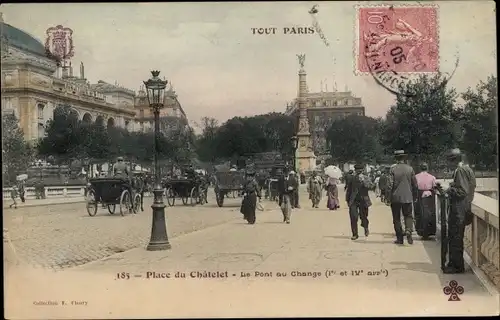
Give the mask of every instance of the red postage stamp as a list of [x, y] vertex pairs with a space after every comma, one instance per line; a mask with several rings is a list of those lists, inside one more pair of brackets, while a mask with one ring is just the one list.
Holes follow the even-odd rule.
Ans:
[[375, 69], [380, 68], [396, 73], [438, 72], [439, 66], [438, 24], [437, 7], [433, 6], [389, 6], [357, 6], [357, 40], [356, 73], [373, 73]]

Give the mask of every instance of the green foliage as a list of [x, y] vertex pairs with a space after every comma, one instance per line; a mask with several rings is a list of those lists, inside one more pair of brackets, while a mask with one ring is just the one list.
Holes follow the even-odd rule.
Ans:
[[459, 118], [459, 113], [454, 107], [457, 95], [454, 89], [448, 89], [445, 81], [440, 74], [432, 77], [424, 75], [417, 80], [399, 88], [403, 94], [397, 96], [396, 104], [390, 108], [386, 116], [386, 120], [381, 131], [380, 139], [387, 151], [404, 150], [411, 156], [427, 161], [435, 159], [451, 148], [457, 146], [459, 138], [456, 128], [456, 122]]
[[83, 142], [84, 138], [80, 131], [80, 126], [81, 124], [74, 112], [68, 107], [60, 107], [55, 109], [54, 115], [53, 119], [49, 121], [46, 130], [46, 136], [39, 141], [38, 148], [39, 155], [53, 155], [59, 159], [69, 161], [69, 159], [76, 158], [82, 153], [84, 146]]
[[15, 181], [16, 176], [19, 174], [25, 173], [29, 165], [34, 159], [34, 150], [30, 144], [24, 140], [24, 136], [22, 131], [19, 127], [17, 118], [12, 114], [2, 115], [2, 153], [4, 182], [11, 183]]
[[370, 163], [379, 159], [382, 153], [381, 147], [378, 141], [378, 132], [380, 124], [380, 120], [365, 116], [353, 115], [333, 122], [327, 132], [327, 143], [330, 147], [330, 151], [333, 161], [343, 163], [353, 161], [361, 163]]
[[201, 161], [208, 162], [215, 162], [218, 156], [213, 150], [217, 133], [219, 127], [219, 123], [216, 119], [208, 117], [203, 117], [199, 126], [202, 131], [200, 135], [197, 138], [195, 143], [196, 151], [198, 157]]
[[274, 151], [278, 151], [286, 153], [291, 152], [291, 146], [290, 139], [295, 133], [295, 122], [293, 118], [279, 113], [268, 113], [270, 114], [259, 115], [251, 117], [235, 117], [229, 120], [220, 126], [215, 119], [207, 118], [202, 119], [202, 134], [197, 138], [196, 151], [201, 161], [212, 161], [233, 158], [249, 154]]
[[[69, 108], [57, 108], [54, 117], [48, 124], [45, 137], [38, 142], [38, 154], [47, 156], [51, 155], [66, 163], [74, 159], [95, 159], [112, 161], [119, 156], [123, 156], [131, 160], [143, 163], [150, 163], [154, 160], [155, 150], [155, 137], [154, 132], [129, 132], [123, 128], [115, 127], [105, 128], [102, 123], [87, 123], [78, 119]], [[166, 133], [160, 133], [158, 140], [160, 160], [186, 157], [190, 155], [184, 151], [190, 142], [192, 133], [183, 126], [176, 128], [169, 128]]]
[[465, 102], [463, 113], [463, 135], [462, 148], [466, 153], [469, 161], [478, 167], [484, 169], [491, 169], [497, 167], [497, 125], [498, 113], [497, 82], [497, 77], [489, 76], [486, 82], [481, 81], [477, 86], [475, 91], [470, 88], [461, 96]]

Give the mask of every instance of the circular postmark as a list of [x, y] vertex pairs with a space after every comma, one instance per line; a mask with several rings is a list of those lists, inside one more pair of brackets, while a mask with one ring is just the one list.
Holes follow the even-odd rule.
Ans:
[[458, 64], [458, 56], [455, 65], [455, 70], [449, 74], [441, 74], [439, 68], [439, 54], [437, 18], [437, 8], [417, 6], [409, 7], [391, 7], [360, 8], [358, 13], [360, 33], [360, 60], [363, 69], [371, 74], [377, 83], [393, 94], [414, 95], [406, 85], [423, 74], [437, 73], [444, 76], [442, 82], [434, 90], [438, 89], [445, 85], [454, 73]]

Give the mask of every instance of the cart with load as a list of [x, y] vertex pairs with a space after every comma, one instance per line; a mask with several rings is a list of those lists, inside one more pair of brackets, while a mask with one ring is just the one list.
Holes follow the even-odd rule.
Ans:
[[100, 204], [102, 207], [107, 208], [110, 214], [115, 214], [117, 204], [119, 207], [120, 213], [122, 216], [126, 213], [136, 213], [139, 211], [141, 203], [141, 198], [139, 194], [132, 191], [133, 189], [129, 181], [121, 178], [94, 178], [89, 180], [90, 187], [87, 196], [86, 206], [88, 214], [94, 217]]
[[177, 198], [181, 199], [183, 204], [185, 205], [189, 204], [193, 206], [197, 204], [203, 204], [207, 202], [206, 195], [206, 188], [204, 185], [203, 180], [198, 177], [194, 179], [182, 178], [173, 178], [168, 180], [163, 183], [163, 186], [165, 190], [165, 195], [167, 202], [169, 206], [174, 206]]
[[234, 192], [242, 193], [245, 182], [245, 173], [242, 171], [219, 171], [215, 173], [215, 187], [214, 189], [217, 203], [219, 207], [222, 207], [224, 203], [224, 198], [230, 193]]

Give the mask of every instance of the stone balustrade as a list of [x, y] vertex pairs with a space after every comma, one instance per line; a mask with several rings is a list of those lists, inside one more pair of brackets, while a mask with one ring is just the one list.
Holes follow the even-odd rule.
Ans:
[[[62, 198], [77, 197], [81, 197], [85, 195], [85, 186], [50, 186], [44, 188], [45, 196], [47, 198]], [[27, 200], [32, 199], [36, 199], [35, 187], [25, 187], [25, 197]], [[3, 188], [3, 199], [6, 200], [10, 199], [10, 194], [11, 188]], [[151, 196], [152, 192], [145, 192], [145, 197]]]
[[[472, 224], [467, 226], [465, 230], [464, 245], [464, 258], [479, 278], [487, 278], [500, 292], [499, 239], [499, 213], [498, 200], [476, 192], [474, 198], [472, 205], [473, 219]], [[440, 218], [440, 212], [441, 206], [436, 202], [437, 214], [436, 213], [437, 236], [436, 238], [439, 242], [441, 229]], [[447, 183], [445, 180], [442, 185], [447, 187]], [[478, 183], [479, 190], [481, 185]]]
[[[84, 196], [85, 192], [85, 186], [50, 186], [44, 188], [45, 196], [47, 198], [53, 198], [74, 197], [79, 197]], [[35, 187], [25, 187], [25, 199], [36, 199]], [[11, 188], [3, 188], [3, 200], [10, 199], [10, 194]]]

